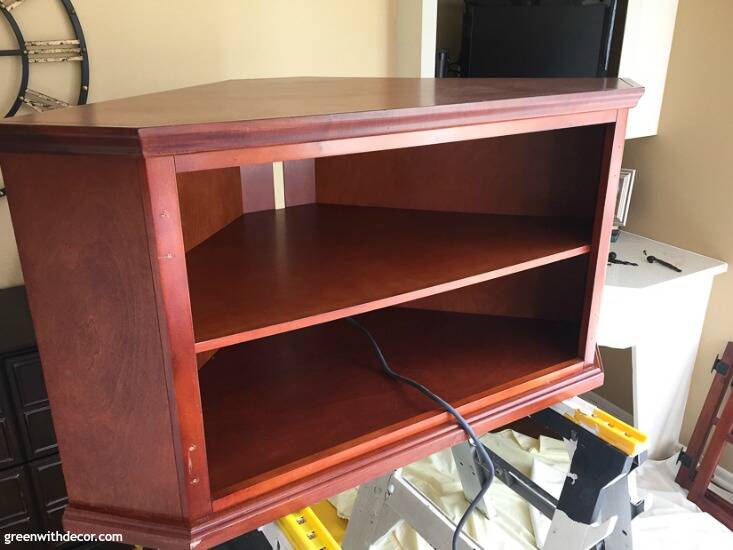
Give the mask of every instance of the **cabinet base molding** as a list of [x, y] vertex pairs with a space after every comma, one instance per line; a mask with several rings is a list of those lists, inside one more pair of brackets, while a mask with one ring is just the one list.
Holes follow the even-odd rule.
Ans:
[[124, 542], [136, 541], [134, 544], [152, 548], [179, 549], [195, 547], [191, 529], [183, 524], [176, 524], [169, 521], [127, 516], [113, 512], [97, 511], [70, 504], [64, 512], [63, 525], [67, 531], [75, 533], [104, 534], [122, 534]]
[[[229, 505], [236, 501], [237, 493], [214, 501], [214, 511], [191, 526], [162, 519], [148, 519], [123, 515], [119, 513], [94, 510], [72, 504], [66, 509], [64, 516], [64, 529], [75, 533], [122, 534], [123, 541], [154, 548], [167, 549], [195, 548], [199, 550], [208, 549], [288, 514], [313, 502], [325, 499], [413, 461], [465, 439], [462, 431], [455, 425], [437, 427], [416, 435], [410, 440], [391, 445], [375, 453], [355, 458], [334, 468], [270, 492], [266, 498], [256, 498]], [[544, 388], [538, 388], [521, 397], [502, 402], [468, 416], [467, 420], [480, 432], [490, 431], [545, 408], [550, 404], [583, 393], [602, 384], [603, 374], [600, 356], [596, 354], [596, 362]]]

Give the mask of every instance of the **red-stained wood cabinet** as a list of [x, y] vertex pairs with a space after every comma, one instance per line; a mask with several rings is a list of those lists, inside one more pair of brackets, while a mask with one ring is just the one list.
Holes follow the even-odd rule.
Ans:
[[0, 164], [6, 185], [70, 499], [63, 522], [73, 532], [122, 532], [127, 542], [162, 548], [208, 547], [462, 440], [463, 432], [432, 403], [383, 375], [367, 340], [343, 319], [355, 315], [372, 331], [394, 369], [419, 380], [457, 406], [477, 430], [486, 431], [602, 384], [602, 368], [596, 356], [595, 335], [628, 111], [638, 101], [643, 89], [624, 79], [369, 79], [299, 78], [231, 81], [21, 117], [0, 123]]

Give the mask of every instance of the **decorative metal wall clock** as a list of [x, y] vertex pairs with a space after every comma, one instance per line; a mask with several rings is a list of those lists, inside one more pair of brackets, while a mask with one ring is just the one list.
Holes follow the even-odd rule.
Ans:
[[74, 32], [74, 39], [55, 39], [35, 41], [26, 41], [20, 27], [12, 12], [31, 0], [0, 0], [0, 12], [14, 34], [17, 45], [17, 49], [0, 50], [0, 57], [20, 57], [21, 74], [19, 90], [14, 102], [5, 115], [7, 117], [13, 116], [24, 104], [37, 112], [69, 106], [67, 102], [40, 91], [29, 88], [29, 80], [31, 68], [48, 63], [61, 63], [80, 64], [80, 86], [77, 104], [86, 104], [89, 88], [89, 65], [88, 54], [82, 28], [71, 0], [60, 0]]

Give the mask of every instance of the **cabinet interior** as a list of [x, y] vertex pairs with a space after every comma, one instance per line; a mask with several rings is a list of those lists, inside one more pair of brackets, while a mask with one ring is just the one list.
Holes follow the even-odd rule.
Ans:
[[343, 319], [354, 315], [373, 333], [393, 369], [419, 380], [466, 413], [493, 404], [582, 365], [585, 351], [580, 337], [606, 124], [348, 155], [282, 162], [282, 205], [276, 198], [280, 166], [252, 165], [178, 174], [178, 191], [187, 266], [212, 497], [216, 499], [238, 491], [253, 497], [271, 487], [328, 466], [332, 457], [359, 449], [368, 453], [376, 434], [393, 434], [438, 420], [441, 411], [417, 393], [392, 381], [382, 373], [367, 339]]

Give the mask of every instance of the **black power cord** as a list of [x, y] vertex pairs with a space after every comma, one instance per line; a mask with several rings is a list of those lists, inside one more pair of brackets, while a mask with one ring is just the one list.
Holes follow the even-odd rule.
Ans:
[[485, 472], [485, 480], [478, 494], [471, 502], [456, 526], [451, 543], [452, 550], [457, 550], [460, 535], [467, 520], [485, 496], [494, 478], [494, 466], [485, 448], [472, 428], [465, 419], [454, 407], [423, 385], [412, 379], [395, 372], [388, 364], [381, 349], [372, 335], [361, 323], [352, 317], [344, 318], [363, 333], [372, 345], [383, 370], [391, 378], [414, 388], [433, 401], [437, 403], [447, 412], [452, 415], [461, 429], [465, 432], [477, 455], [481, 466]]

